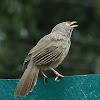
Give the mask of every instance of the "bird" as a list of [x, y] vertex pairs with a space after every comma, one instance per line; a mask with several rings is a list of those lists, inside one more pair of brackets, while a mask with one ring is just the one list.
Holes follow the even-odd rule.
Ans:
[[46, 35], [42, 38], [40, 40], [29, 52], [23, 64], [23, 65], [26, 69], [18, 83], [15, 90], [14, 94], [14, 98], [16, 98], [20, 97], [25, 96], [30, 92], [32, 92], [34, 87], [36, 84], [38, 76], [38, 73], [41, 72], [44, 78], [44, 83], [47, 78], [48, 78], [43, 71], [48, 70], [49, 70], [53, 71], [56, 75], [55, 81], [57, 82], [59, 81], [58, 79], [59, 77], [63, 77], [63, 75], [62, 75], [55, 70], [55, 68], [57, 68], [59, 64], [61, 64], [64, 59], [67, 55], [68, 54], [71, 43], [71, 38], [72, 32], [75, 27], [78, 27], [78, 25], [76, 21], [65, 21], [67, 22], [62, 22], [56, 25], [52, 30], [50, 34]]

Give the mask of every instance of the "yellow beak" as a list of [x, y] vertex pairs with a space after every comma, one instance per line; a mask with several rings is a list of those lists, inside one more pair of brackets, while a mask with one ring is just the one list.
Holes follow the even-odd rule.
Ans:
[[[74, 22], [70, 22], [69, 26], [70, 24], [70, 27], [75, 28], [73, 27], [78, 27], [79, 25], [78, 26], [76, 21], [72, 21]], [[75, 24], [76, 24], [76, 25], [75, 26]]]

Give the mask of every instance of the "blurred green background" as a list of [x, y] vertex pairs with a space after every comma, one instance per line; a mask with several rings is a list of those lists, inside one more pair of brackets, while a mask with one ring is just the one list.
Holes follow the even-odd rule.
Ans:
[[[79, 27], [74, 30], [71, 40], [72, 40], [72, 44], [69, 52], [68, 55], [61, 65], [57, 68], [58, 72], [64, 75], [77, 75], [92, 74], [96, 74], [100, 73], [100, 31], [99, 33], [100, 25], [100, 0], [48, 0], [1, 0], [0, 3], [0, 78], [20, 78], [24, 70], [22, 67], [23, 62], [29, 51], [32, 47], [36, 45], [40, 38], [49, 33], [50, 33], [51, 29], [57, 24], [64, 21], [77, 21], [79, 25]], [[52, 76], [56, 76], [50, 71], [46, 71], [47, 75]]]

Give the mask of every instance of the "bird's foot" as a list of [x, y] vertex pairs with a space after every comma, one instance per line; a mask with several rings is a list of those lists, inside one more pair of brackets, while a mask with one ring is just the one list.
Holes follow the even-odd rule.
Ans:
[[43, 80], [45, 85], [47, 85], [46, 80], [48, 78], [44, 73], [42, 70], [41, 72], [44, 78], [44, 80]]
[[51, 67], [48, 67], [57, 75], [55, 79], [56, 83], [57, 82], [61, 81], [57, 79], [60, 77], [62, 77], [64, 76], [60, 74], [55, 70]]
[[60, 77], [62, 77], [64, 76], [60, 74], [60, 76], [58, 75], [56, 76], [55, 81], [57, 82], [61, 81], [57, 79]]

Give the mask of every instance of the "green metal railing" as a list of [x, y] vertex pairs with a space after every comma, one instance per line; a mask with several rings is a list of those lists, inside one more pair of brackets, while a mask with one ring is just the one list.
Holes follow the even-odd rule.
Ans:
[[[60, 78], [60, 82], [56, 82], [55, 83], [54, 78], [48, 78], [47, 80], [47, 84], [46, 86], [43, 82], [43, 79], [41, 78], [39, 78], [33, 92], [30, 92], [27, 96], [23, 97], [21, 97], [18, 99], [16, 100], [100, 100], [100, 75], [85, 75], [81, 76], [71, 76]], [[8, 79], [10, 80], [5, 79], [1, 79], [0, 82], [0, 100], [15, 100], [14, 97], [14, 91], [17, 84], [18, 83], [18, 79]]]

